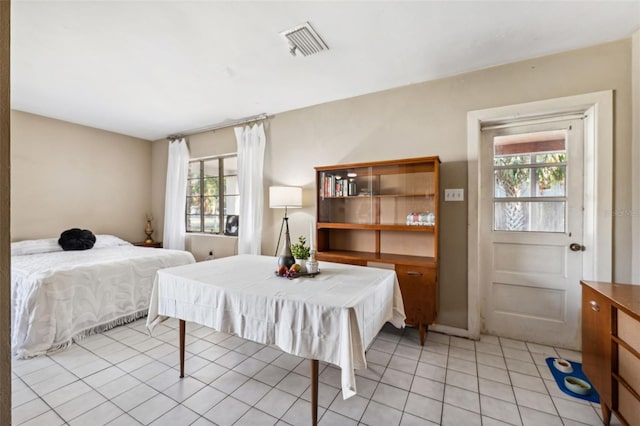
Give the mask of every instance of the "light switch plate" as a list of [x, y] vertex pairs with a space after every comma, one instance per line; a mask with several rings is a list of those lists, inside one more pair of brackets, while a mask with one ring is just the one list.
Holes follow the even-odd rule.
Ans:
[[458, 189], [445, 189], [444, 200], [445, 201], [464, 201], [464, 189], [460, 188], [456, 188]]

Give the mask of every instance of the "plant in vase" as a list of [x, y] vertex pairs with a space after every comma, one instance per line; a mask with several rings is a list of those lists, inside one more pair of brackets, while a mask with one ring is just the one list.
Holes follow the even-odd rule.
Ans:
[[301, 265], [301, 271], [299, 272], [306, 273], [306, 261], [309, 257], [310, 251], [310, 247], [306, 245], [306, 238], [303, 236], [299, 236], [298, 242], [290, 245], [291, 252], [295, 259], [297, 264]]

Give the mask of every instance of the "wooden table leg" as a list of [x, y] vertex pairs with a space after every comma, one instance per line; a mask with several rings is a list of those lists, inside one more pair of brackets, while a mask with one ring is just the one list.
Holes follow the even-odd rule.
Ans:
[[311, 359], [311, 369], [310, 373], [311, 379], [311, 412], [312, 426], [317, 426], [318, 402], [318, 377], [319, 361], [315, 359]]
[[186, 325], [185, 320], [179, 319], [179, 331], [180, 353], [180, 378], [184, 378], [184, 370], [185, 348], [185, 333]]
[[428, 325], [427, 325], [420, 323], [418, 327], [419, 331], [420, 341], [421, 346], [424, 346], [425, 338], [426, 333], [428, 329]]
[[601, 402], [601, 408], [603, 416], [603, 424], [607, 426], [611, 425], [610, 424], [611, 414], [611, 410], [602, 400]]

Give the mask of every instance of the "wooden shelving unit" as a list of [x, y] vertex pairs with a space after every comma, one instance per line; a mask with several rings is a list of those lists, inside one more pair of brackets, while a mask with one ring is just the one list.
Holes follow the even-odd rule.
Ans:
[[428, 326], [436, 319], [438, 288], [437, 274], [438, 264], [439, 181], [439, 158], [436, 156], [399, 160], [316, 167], [317, 201], [316, 240], [319, 260], [368, 266], [371, 262], [388, 264], [396, 270], [403, 296], [408, 323], [419, 328], [422, 345]]

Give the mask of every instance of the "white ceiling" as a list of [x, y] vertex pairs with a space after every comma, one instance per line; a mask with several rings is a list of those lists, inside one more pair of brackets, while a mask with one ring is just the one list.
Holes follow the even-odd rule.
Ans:
[[[414, 1], [320, 1], [257, 1], [36, 1], [14, 0], [12, 6], [12, 108], [150, 140], [176, 133], [262, 113], [271, 114], [554, 53], [628, 37], [640, 27], [640, 1]], [[286, 42], [278, 33], [308, 20], [331, 49], [312, 56], [291, 56]]]

